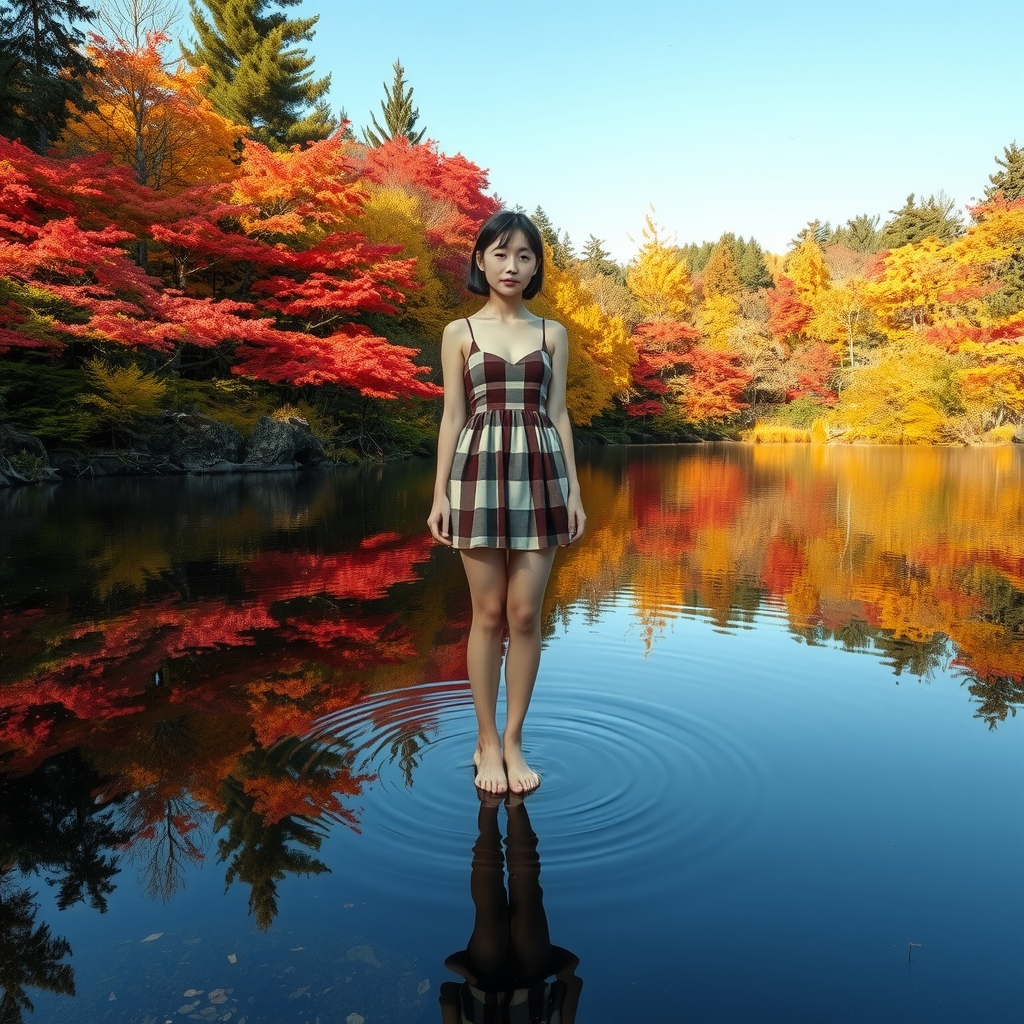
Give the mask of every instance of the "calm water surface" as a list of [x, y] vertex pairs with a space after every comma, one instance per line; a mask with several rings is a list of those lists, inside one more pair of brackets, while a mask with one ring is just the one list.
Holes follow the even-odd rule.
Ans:
[[1019, 1021], [1024, 990], [1024, 714], [1024, 451], [713, 447], [603, 450], [584, 459], [580, 472], [591, 525], [583, 543], [558, 556], [545, 610], [545, 653], [525, 745], [545, 782], [520, 808], [481, 811], [472, 781], [473, 713], [463, 676], [469, 600], [457, 555], [431, 547], [424, 528], [433, 468], [422, 464], [298, 477], [108, 481], [1, 493], [0, 641], [0, 1021], [441, 1022], [440, 986], [461, 982], [444, 961], [466, 945], [474, 926], [474, 896], [502, 881], [497, 833], [535, 834], [546, 918], [551, 942], [574, 953], [579, 1022], [701, 1021]]

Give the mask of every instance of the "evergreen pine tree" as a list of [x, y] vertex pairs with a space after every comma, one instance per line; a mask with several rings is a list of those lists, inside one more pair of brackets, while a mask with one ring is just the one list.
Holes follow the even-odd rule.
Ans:
[[875, 253], [881, 248], [881, 232], [878, 227], [880, 218], [876, 215], [861, 214], [854, 218], [849, 219], [843, 227], [836, 229], [830, 238], [830, 242], [844, 245], [858, 253]]
[[704, 272], [716, 243], [710, 242], [699, 243], [691, 243], [680, 247], [680, 252], [685, 258], [690, 271], [695, 274]]
[[597, 274], [608, 276], [618, 280], [623, 279], [622, 269], [611, 259], [611, 254], [603, 248], [603, 240], [597, 238], [592, 233], [583, 246], [581, 258], [583, 276], [591, 277]]
[[833, 231], [829, 221], [823, 222], [816, 219], [808, 222], [795, 238], [790, 240], [790, 249], [797, 249], [807, 238], [811, 239], [820, 247], [828, 244], [832, 237]]
[[891, 211], [893, 219], [886, 223], [881, 232], [880, 243], [883, 248], [891, 249], [914, 243], [933, 236], [944, 242], [952, 241], [962, 233], [964, 226], [961, 217], [955, 210], [955, 202], [943, 193], [939, 192], [918, 203], [914, 194], [909, 195], [903, 208]]
[[1014, 140], [1008, 147], [1004, 147], [1004, 158], [996, 157], [996, 162], [1002, 169], [989, 176], [990, 186], [985, 189], [986, 199], [991, 199], [1000, 192], [1008, 202], [1024, 197], [1024, 150], [1020, 149]]
[[318, 16], [290, 20], [282, 11], [267, 10], [272, 3], [280, 7], [293, 6], [301, 0], [189, 0], [192, 22], [197, 38], [192, 47], [182, 45], [182, 52], [193, 67], [207, 65], [209, 76], [205, 91], [215, 109], [238, 124], [249, 126], [251, 137], [276, 150], [328, 137], [337, 127], [324, 98], [330, 83], [330, 75], [317, 79], [312, 72], [313, 59], [298, 43], [312, 39]]
[[538, 205], [530, 218], [538, 228], [546, 245], [550, 247], [554, 264], [561, 269], [565, 269], [573, 259], [571, 242], [567, 232], [562, 237], [544, 210]]
[[741, 236], [733, 246], [733, 254], [739, 279], [743, 286], [754, 290], [772, 286], [772, 280], [764, 258], [764, 251], [757, 241], [752, 238], [747, 242]]
[[407, 85], [400, 59], [393, 64], [394, 78], [391, 87], [382, 82], [386, 98], [380, 103], [386, 127], [382, 127], [378, 122], [375, 115], [371, 114], [372, 127], [368, 126], [363, 128], [363, 138], [367, 145], [377, 147], [394, 138], [404, 136], [414, 145], [422, 141], [425, 134], [425, 128], [418, 131], [413, 130], [420, 116], [418, 108], [414, 108], [412, 98], [415, 90]]
[[0, 7], [0, 135], [19, 139], [41, 155], [58, 138], [72, 112], [69, 105], [86, 108], [81, 81], [94, 67], [81, 51], [85, 37], [78, 24], [93, 21], [96, 13], [76, 0], [6, 0]]
[[[1018, 245], [994, 269], [994, 278], [1001, 283], [1000, 289], [989, 296], [987, 302], [992, 315], [998, 318], [1006, 318], [1024, 311], [1024, 247]], [[1024, 150], [1020, 149], [1014, 140], [1008, 147], [1004, 147], [1004, 158], [996, 157], [996, 161], [1002, 169], [989, 176], [991, 184], [985, 191], [985, 197], [990, 200], [1001, 194], [1004, 199], [1010, 202], [1024, 198]]]

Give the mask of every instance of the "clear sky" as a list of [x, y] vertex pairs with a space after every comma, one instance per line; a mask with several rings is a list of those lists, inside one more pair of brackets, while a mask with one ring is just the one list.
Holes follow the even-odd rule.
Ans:
[[401, 58], [427, 133], [447, 153], [460, 152], [489, 171], [492, 188], [507, 205], [543, 206], [555, 225], [568, 230], [577, 247], [593, 232], [619, 260], [633, 254], [650, 203], [660, 224], [680, 242], [713, 240], [729, 229], [780, 252], [809, 219], [841, 222], [861, 212], [886, 216], [912, 192], [925, 195], [943, 190], [960, 205], [981, 194], [1006, 144], [1024, 141], [1024, 0], [803, 2], [540, 0], [366, 0], [358, 4], [307, 0], [294, 13], [321, 15], [312, 47], [318, 73], [332, 73], [331, 104], [348, 110], [357, 132], [378, 108], [395, 59]]

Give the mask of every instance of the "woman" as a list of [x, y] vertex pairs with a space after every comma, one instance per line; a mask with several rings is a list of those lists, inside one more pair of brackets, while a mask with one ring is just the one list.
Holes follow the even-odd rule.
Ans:
[[[428, 525], [435, 540], [460, 550], [471, 593], [473, 614], [467, 650], [467, 667], [477, 717], [476, 786], [488, 793], [525, 793], [539, 786], [540, 776], [526, 763], [522, 750], [522, 728], [537, 675], [541, 646], [541, 606], [556, 547], [578, 540], [587, 524], [580, 497], [566, 398], [567, 336], [561, 324], [534, 316], [523, 303], [540, 291], [543, 281], [543, 245], [538, 229], [524, 214], [504, 211], [492, 216], [480, 230], [472, 256], [467, 287], [487, 300], [477, 314], [446, 326], [441, 349], [444, 388], [444, 409], [439, 432], [436, 480]], [[495, 717], [505, 628], [509, 636], [505, 667], [507, 714], [503, 738], [498, 735]]]

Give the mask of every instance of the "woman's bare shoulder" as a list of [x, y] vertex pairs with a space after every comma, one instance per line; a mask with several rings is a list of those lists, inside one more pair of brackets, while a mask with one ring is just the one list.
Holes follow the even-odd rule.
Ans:
[[545, 331], [548, 341], [555, 346], [568, 345], [568, 338], [566, 328], [558, 321], [549, 319], [545, 321]]
[[455, 339], [469, 336], [470, 328], [465, 317], [450, 322], [445, 326], [442, 337]]

